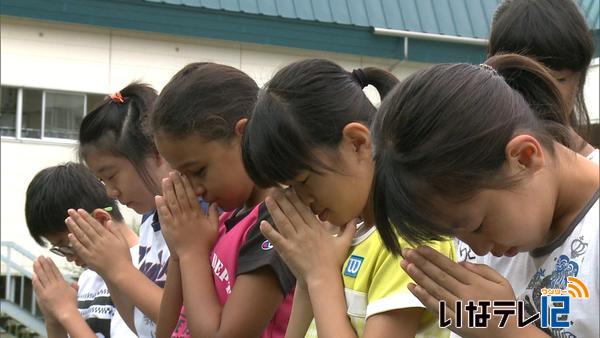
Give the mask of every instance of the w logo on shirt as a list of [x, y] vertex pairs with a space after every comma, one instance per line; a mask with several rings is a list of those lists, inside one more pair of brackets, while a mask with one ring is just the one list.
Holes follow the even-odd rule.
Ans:
[[346, 267], [344, 271], [344, 275], [355, 278], [357, 275], [363, 262], [364, 258], [359, 256], [352, 255], [349, 259]]

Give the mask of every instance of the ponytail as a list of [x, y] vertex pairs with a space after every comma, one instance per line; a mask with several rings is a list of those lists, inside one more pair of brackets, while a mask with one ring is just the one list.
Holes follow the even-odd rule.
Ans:
[[367, 85], [371, 85], [376, 88], [382, 100], [399, 81], [394, 75], [389, 72], [379, 68], [373, 67], [367, 67], [360, 69], [356, 69], [351, 73], [354, 78], [362, 88], [366, 87]]
[[160, 191], [158, 187], [147, 170], [145, 160], [150, 156], [154, 156], [158, 153], [148, 126], [148, 114], [157, 96], [156, 91], [149, 85], [137, 82], [133, 82], [111, 97], [107, 97], [100, 105], [96, 107], [85, 116], [80, 126], [79, 137], [79, 149], [78, 153], [80, 161], [84, 162], [95, 152], [103, 152], [127, 158], [132, 164], [150, 191], [155, 193]]
[[547, 68], [535, 60], [518, 54], [499, 54], [491, 57], [485, 61], [485, 64], [493, 68], [499, 75], [503, 77], [507, 84], [522, 96], [528, 104], [534, 115], [540, 119], [554, 139], [567, 147], [571, 145], [568, 134], [564, 131], [566, 129], [558, 126], [570, 126], [570, 109], [563, 100], [556, 81], [549, 72]]

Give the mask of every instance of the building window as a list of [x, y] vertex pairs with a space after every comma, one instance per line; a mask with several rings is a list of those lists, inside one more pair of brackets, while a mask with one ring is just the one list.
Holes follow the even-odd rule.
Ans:
[[21, 137], [28, 138], [41, 138], [42, 114], [43, 90], [25, 88], [23, 91], [22, 125], [21, 130]]
[[2, 86], [0, 92], [0, 136], [16, 136], [16, 127], [17, 105], [18, 93], [19, 89], [14, 87], [8, 87]]
[[45, 92], [44, 119], [44, 137], [60, 138], [67, 139], [77, 139], [79, 127], [85, 113], [85, 102], [86, 98], [84, 94], [76, 94], [49, 92]]
[[0, 135], [19, 138], [48, 139], [59, 139], [76, 140], [81, 122], [86, 112], [97, 106], [105, 99], [107, 95], [69, 92], [6, 86], [2, 86], [0, 100]]

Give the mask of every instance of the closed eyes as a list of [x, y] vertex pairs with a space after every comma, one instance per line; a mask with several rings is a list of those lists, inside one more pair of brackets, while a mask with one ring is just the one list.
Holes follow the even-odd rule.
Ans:
[[206, 171], [206, 167], [203, 167], [199, 170], [194, 172], [192, 175], [196, 177], [200, 177], [204, 176], [204, 175]]

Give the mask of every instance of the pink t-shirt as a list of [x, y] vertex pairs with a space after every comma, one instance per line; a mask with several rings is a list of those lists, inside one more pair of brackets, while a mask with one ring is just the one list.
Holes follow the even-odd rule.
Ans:
[[[291, 311], [295, 279], [293, 275], [273, 248], [271, 244], [260, 232], [259, 225], [261, 220], [270, 221], [270, 216], [265, 205], [262, 203], [250, 210], [243, 211], [225, 212], [220, 216], [219, 237], [210, 256], [211, 265], [213, 269], [213, 279], [218, 298], [223, 307], [235, 285], [236, 276], [254, 271], [262, 267], [270, 266], [277, 276], [282, 293], [286, 295], [284, 299], [266, 328], [261, 337], [266, 338], [284, 338]], [[179, 321], [171, 338], [179, 338], [190, 337], [184, 310], [183, 308]]]

